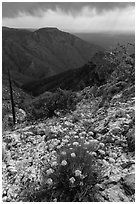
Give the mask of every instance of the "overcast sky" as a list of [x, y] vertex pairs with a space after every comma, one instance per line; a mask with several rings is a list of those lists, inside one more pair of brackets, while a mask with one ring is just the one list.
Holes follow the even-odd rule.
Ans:
[[31, 28], [52, 27], [56, 27], [62, 30], [72, 32], [107, 32], [111, 31], [116, 32], [127, 32], [131, 33], [135, 32], [135, 3], [113, 2], [90, 2], [86, 3], [82, 2], [59, 2], [61, 3], [53, 2], [10, 2], [2, 2], [2, 13], [3, 21], [2, 19], [3, 26], [13, 27], [20, 28]]

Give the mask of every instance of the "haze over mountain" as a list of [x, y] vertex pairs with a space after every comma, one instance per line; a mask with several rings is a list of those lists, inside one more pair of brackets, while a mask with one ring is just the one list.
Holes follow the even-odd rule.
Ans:
[[[135, 34], [133, 33], [124, 33], [108, 32], [103, 32], [105, 33], [101, 32], [103, 33], [74, 33], [74, 35], [75, 35], [86, 41], [90, 43], [95, 43], [95, 44], [103, 47], [103, 48], [108, 50], [112, 49], [117, 46], [118, 43], [125, 45], [127, 45], [129, 43], [134, 44], [135, 42]], [[134, 47], [129, 47], [129, 52], [132, 53], [136, 51], [132, 48]]]
[[32, 80], [40, 79], [46, 77], [52, 76], [70, 69], [78, 68], [83, 65], [90, 60], [93, 55], [100, 50], [102, 50], [102, 48], [93, 44], [90, 44], [71, 34], [61, 31], [56, 28], [42, 28], [35, 31], [31, 31], [23, 29], [15, 29], [11, 28], [3, 27], [2, 34], [3, 70], [3, 75], [7, 72], [7, 68], [9, 68], [12, 74], [12, 78], [20, 85]]

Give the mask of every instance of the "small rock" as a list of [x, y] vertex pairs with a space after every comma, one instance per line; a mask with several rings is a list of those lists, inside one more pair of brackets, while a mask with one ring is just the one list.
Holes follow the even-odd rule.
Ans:
[[104, 159], [103, 158], [103, 162], [105, 166], [109, 166], [109, 163]]
[[104, 190], [104, 186], [102, 184], [98, 184], [98, 182], [95, 186], [95, 189], [98, 190]]
[[5, 190], [3, 190], [3, 195], [2, 193], [3, 198], [5, 196], [7, 196], [7, 191]]
[[94, 134], [91, 130], [90, 132], [88, 132], [89, 137], [90, 136], [94, 136]]
[[5, 135], [4, 142], [8, 143], [8, 144], [12, 142], [12, 138], [11, 135], [7, 135], [6, 137]]
[[5, 196], [2, 198], [3, 202], [7, 202], [8, 198], [9, 197]]
[[11, 173], [9, 174], [13, 174], [12, 175], [17, 173], [17, 170], [14, 168], [16, 167], [10, 166], [6, 169]]
[[97, 153], [96, 152], [92, 152], [89, 154], [96, 157], [97, 155]]
[[42, 136], [45, 135], [45, 130], [43, 129], [38, 129], [37, 132], [37, 134]]
[[112, 153], [109, 155], [113, 158], [117, 158], [117, 154], [116, 153]]
[[117, 110], [115, 114], [115, 117], [124, 117], [125, 115], [125, 110], [121, 109], [119, 110]]
[[121, 132], [121, 128], [119, 127], [114, 127], [113, 130], [112, 128], [110, 132], [114, 135], [119, 135]]
[[116, 183], [120, 181], [121, 177], [120, 175], [113, 175], [115, 176], [111, 176], [109, 179], [110, 183], [113, 182], [111, 183], [115, 182], [116, 182]]
[[98, 151], [100, 155], [104, 156], [105, 155], [105, 151], [104, 151], [100, 149]]
[[129, 174], [124, 177], [123, 179], [123, 183], [126, 189], [128, 188], [128, 189], [131, 194], [135, 192], [135, 174], [133, 173], [134, 174]]
[[100, 149], [104, 149], [105, 145], [104, 143], [99, 143], [99, 147]]
[[111, 158], [109, 158], [109, 162], [111, 163], [115, 163], [115, 159]]
[[108, 197], [108, 201], [111, 202], [130, 202], [129, 198], [125, 195], [123, 190], [117, 185], [112, 185], [112, 187], [108, 189], [106, 189], [103, 193], [107, 195]]
[[84, 131], [80, 133], [79, 134], [80, 138], [82, 136], [84, 136], [88, 134]]
[[99, 146], [99, 141], [94, 139], [93, 140], [89, 140], [89, 148], [90, 146], [92, 150], [93, 148], [93, 151], [97, 151]]
[[123, 162], [121, 165], [121, 166], [123, 169], [125, 168], [129, 168], [133, 165], [131, 164], [135, 164], [135, 161], [129, 161], [127, 162]]

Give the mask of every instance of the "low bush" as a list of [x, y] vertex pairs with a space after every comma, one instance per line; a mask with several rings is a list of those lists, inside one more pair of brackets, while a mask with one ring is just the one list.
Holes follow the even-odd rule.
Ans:
[[116, 82], [117, 81], [125, 81], [133, 83], [135, 82], [135, 59], [134, 55], [131, 55], [128, 51], [129, 46], [135, 47], [135, 45], [133, 44], [129, 44], [128, 42], [127, 46], [122, 45], [118, 44], [117, 48], [113, 49], [112, 52], [106, 52], [106, 56], [105, 57], [106, 61], [111, 64], [111, 67], [113, 67], [113, 72], [110, 77], [109, 80], [112, 81], [112, 80]]
[[51, 202], [55, 201], [58, 202], [81, 202], [88, 201], [90, 202], [97, 201], [97, 196], [96, 198], [97, 193], [95, 185], [101, 180], [101, 164], [96, 157], [97, 156], [94, 150], [95, 150], [94, 145], [89, 144], [80, 142], [76, 140], [77, 141], [72, 141], [67, 146], [67, 144], [60, 149], [57, 155], [57, 160], [50, 163], [44, 167], [42, 175], [42, 180], [40, 189], [37, 191], [30, 189], [25, 191], [27, 192], [26, 196], [25, 201], [34, 202], [44, 202], [42, 201]]
[[54, 115], [55, 111], [62, 110], [62, 111], [75, 110], [76, 106], [77, 100], [76, 94], [74, 92], [60, 89], [58, 89], [52, 97], [46, 102], [46, 106], [49, 111], [49, 117], [53, 115]]
[[34, 99], [31, 101], [27, 102], [24, 106], [25, 112], [26, 110], [28, 120], [35, 120], [43, 118], [51, 117], [55, 115], [56, 115], [56, 111], [60, 111], [65, 112], [72, 110], [73, 110], [76, 108], [77, 98], [75, 93], [71, 91], [68, 91], [59, 89], [54, 93], [53, 93], [47, 97], [38, 97]]

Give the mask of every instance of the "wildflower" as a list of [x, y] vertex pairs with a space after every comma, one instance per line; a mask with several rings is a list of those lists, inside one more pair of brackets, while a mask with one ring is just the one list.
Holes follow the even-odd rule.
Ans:
[[67, 161], [65, 160], [64, 159], [61, 163], [62, 166], [66, 166], [67, 165]]
[[73, 150], [72, 146], [70, 149], [71, 150]]
[[93, 136], [95, 134], [91, 131], [89, 132], [88, 133], [89, 136]]
[[80, 137], [76, 135], [75, 134], [74, 138], [77, 139]]
[[80, 186], [83, 186], [84, 185], [83, 182], [80, 182]]
[[105, 144], [104, 143], [100, 143], [99, 146], [99, 148], [103, 149], [105, 146]]
[[56, 146], [57, 145], [60, 143], [60, 140], [54, 140], [53, 144]]
[[55, 148], [59, 149], [63, 146], [61, 145], [59, 145]]
[[68, 143], [70, 141], [67, 139], [62, 139], [63, 144], [64, 143]]
[[105, 155], [105, 152], [103, 150], [99, 149], [98, 151], [100, 154], [101, 155]]
[[97, 154], [96, 152], [90, 152], [90, 153], [91, 156], [95, 156], [96, 158]]
[[57, 154], [57, 153], [55, 150], [50, 153], [53, 155]]
[[109, 162], [111, 163], [115, 163], [115, 160], [113, 158], [109, 158]]
[[51, 157], [51, 161], [56, 161], [57, 160], [57, 156], [53, 155]]
[[80, 170], [75, 170], [75, 176], [81, 176], [81, 172], [82, 173]]
[[117, 154], [115, 153], [111, 153], [112, 158], [116, 158], [117, 156]]
[[51, 151], [54, 147], [54, 145], [50, 144], [49, 143], [49, 148]]
[[57, 166], [59, 164], [55, 161], [51, 163], [51, 167]]
[[53, 180], [50, 178], [48, 178], [46, 183], [49, 185], [52, 185], [53, 184]]
[[75, 146], [78, 146], [80, 144], [77, 142], [73, 142], [74, 147]]
[[85, 177], [82, 173], [80, 176], [81, 179], [83, 179], [87, 177], [85, 174]]
[[75, 178], [73, 177], [72, 177], [68, 180], [73, 184], [75, 182]]
[[69, 139], [71, 137], [67, 135], [66, 134], [65, 139]]
[[47, 175], [49, 175], [53, 173], [55, 171], [51, 168], [46, 171]]
[[84, 144], [85, 145], [89, 145], [90, 143], [86, 141]]
[[60, 153], [63, 155], [66, 155], [66, 152], [64, 151]]
[[80, 138], [81, 137], [86, 135], [87, 134], [84, 130], [83, 132], [79, 133]]
[[56, 198], [52, 200], [54, 201], [52, 202], [57, 202], [57, 198]]
[[75, 153], [71, 153], [71, 157], [76, 157], [76, 154]]

